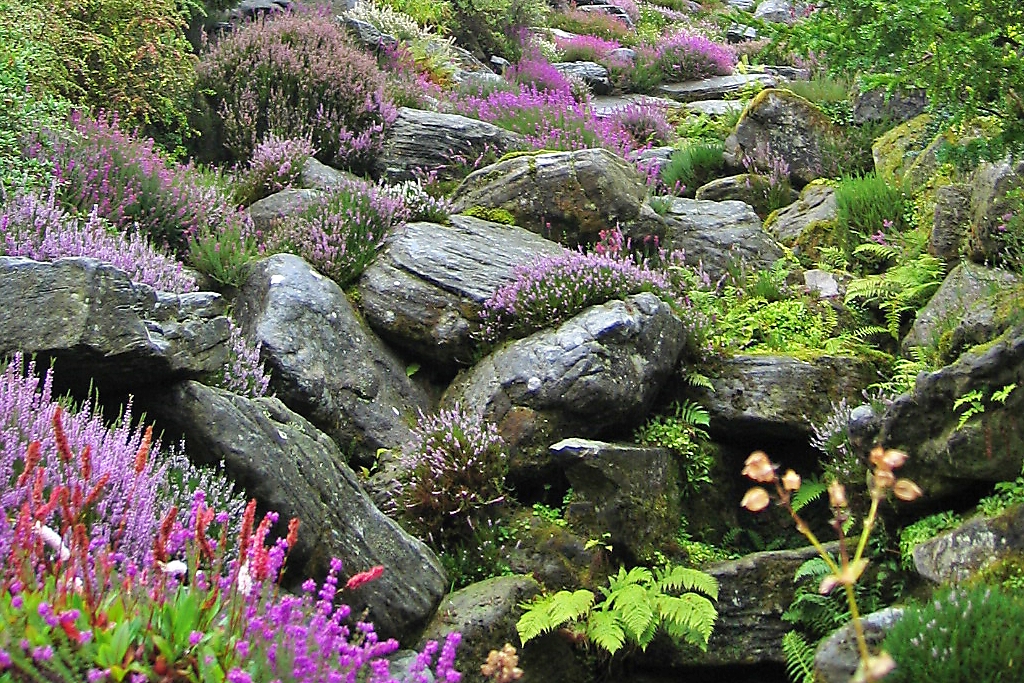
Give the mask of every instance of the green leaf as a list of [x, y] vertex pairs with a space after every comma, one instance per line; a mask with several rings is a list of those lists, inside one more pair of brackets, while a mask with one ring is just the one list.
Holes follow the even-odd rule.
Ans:
[[620, 615], [621, 621], [631, 639], [637, 642], [655, 619], [655, 614], [649, 601], [648, 590], [643, 586], [635, 584], [628, 584], [613, 592], [601, 609], [615, 612]]
[[787, 674], [793, 683], [814, 683], [815, 679], [814, 672], [814, 650], [798, 632], [790, 631], [783, 636], [782, 647], [786, 662]]
[[699, 570], [680, 566], [675, 566], [656, 570], [658, 587], [663, 591], [700, 591], [714, 600], [718, 600], [719, 590], [718, 581], [712, 576]]
[[589, 616], [586, 626], [586, 637], [593, 643], [613, 655], [624, 646], [626, 636], [617, 613], [604, 611], [594, 611]]

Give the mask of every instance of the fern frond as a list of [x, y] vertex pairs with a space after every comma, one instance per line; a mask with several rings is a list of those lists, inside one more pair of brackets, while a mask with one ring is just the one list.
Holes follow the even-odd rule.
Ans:
[[833, 572], [827, 563], [822, 557], [813, 557], [802, 563], [795, 573], [794, 578], [795, 583], [799, 582], [805, 578], [809, 578], [816, 582]]
[[698, 591], [714, 600], [718, 600], [719, 590], [718, 581], [712, 576], [700, 570], [679, 566], [663, 569], [657, 568], [655, 572], [657, 579], [657, 584], [661, 591]]
[[602, 609], [615, 610], [618, 614], [624, 628], [632, 640], [638, 640], [650, 627], [651, 623], [656, 621], [654, 611], [650, 603], [648, 589], [641, 585], [635, 584], [624, 585], [621, 589], [614, 591], [604, 605]]
[[716, 390], [710, 378], [704, 374], [694, 371], [686, 372], [684, 379], [688, 385], [697, 388], [702, 388], [712, 392]]
[[815, 679], [814, 672], [814, 650], [797, 631], [790, 631], [783, 636], [782, 643], [782, 648], [786, 663], [787, 674], [793, 683], [814, 683]]
[[639, 566], [634, 567], [627, 571], [624, 567], [620, 567], [616, 574], [609, 577], [609, 597], [629, 585], [644, 584], [650, 584], [654, 581], [654, 577], [649, 568]]
[[613, 612], [595, 611], [590, 614], [586, 624], [585, 634], [588, 640], [613, 655], [622, 648], [625, 642], [626, 635], [621, 623], [617, 614]]
[[685, 400], [680, 404], [676, 403], [675, 412], [675, 417], [679, 420], [687, 424], [695, 426], [710, 426], [710, 414], [704, 407], [697, 403], [689, 400]]
[[525, 644], [534, 638], [553, 629], [555, 625], [551, 621], [548, 611], [548, 604], [553, 596], [548, 596], [536, 600], [524, 606], [525, 611], [516, 623], [516, 627], [521, 642]]
[[794, 512], [798, 512], [807, 505], [825, 494], [827, 490], [827, 486], [823, 482], [813, 481], [803, 481], [799, 489], [793, 495], [791, 503]]
[[662, 595], [657, 601], [657, 605], [664, 629], [674, 637], [683, 639], [696, 645], [704, 650], [711, 635], [718, 613], [712, 602], [706, 597], [693, 593], [687, 593], [678, 597]]
[[590, 590], [580, 589], [572, 593], [563, 590], [553, 594], [551, 603], [547, 606], [547, 613], [552, 623], [552, 628], [560, 626], [566, 622], [579, 620], [590, 612], [594, 602], [595, 596]]
[[898, 260], [901, 254], [901, 248], [895, 245], [881, 244], [874, 242], [867, 242], [860, 245], [853, 250], [853, 255], [866, 255], [881, 261], [894, 261]]

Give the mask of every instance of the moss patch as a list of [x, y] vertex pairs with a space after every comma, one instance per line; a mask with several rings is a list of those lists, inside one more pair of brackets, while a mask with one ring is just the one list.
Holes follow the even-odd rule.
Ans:
[[510, 211], [499, 207], [491, 208], [475, 205], [464, 211], [463, 214], [491, 222], [507, 225], [516, 225], [516, 218]]

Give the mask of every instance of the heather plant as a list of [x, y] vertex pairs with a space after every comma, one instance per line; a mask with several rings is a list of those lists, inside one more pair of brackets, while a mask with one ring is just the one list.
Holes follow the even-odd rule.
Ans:
[[452, 4], [447, 0], [382, 0], [379, 7], [387, 7], [396, 12], [400, 12], [410, 17], [421, 27], [436, 27], [440, 29], [446, 29], [453, 15]]
[[257, 398], [265, 396], [269, 387], [270, 377], [260, 356], [262, 346], [261, 342], [252, 343], [244, 334], [242, 330], [235, 322], [231, 320], [228, 344], [229, 355], [217, 383], [220, 387], [246, 397]]
[[[832, 516], [830, 523], [839, 540], [838, 560], [823, 546], [815, 534], [795, 509], [794, 502], [801, 489], [802, 479], [794, 470], [788, 470], [781, 477], [777, 475], [777, 468], [763, 451], [756, 451], [747, 458], [742, 473], [755, 482], [774, 485], [778, 501], [792, 517], [798, 531], [806, 537], [827, 566], [827, 573], [823, 574], [818, 590], [824, 596], [841, 586], [844, 590], [855, 634], [860, 664], [853, 679], [854, 683], [878, 681], [891, 672], [896, 665], [892, 656], [884, 650], [876, 655], [869, 651], [860, 617], [856, 593], [856, 587], [868, 564], [865, 554], [870, 536], [877, 520], [879, 505], [891, 493], [902, 501], [912, 501], [923, 495], [921, 490], [912, 480], [895, 478], [894, 471], [905, 463], [907, 455], [897, 450], [874, 447], [869, 458], [872, 468], [868, 475], [868, 491], [871, 501], [869, 510], [863, 520], [862, 530], [855, 549], [851, 555], [846, 535], [853, 520], [844, 485], [836, 481], [831, 482], [827, 489]], [[756, 486], [746, 492], [740, 505], [752, 512], [760, 512], [769, 506], [772, 497], [764, 487]]]
[[261, 254], [261, 239], [248, 214], [243, 212], [237, 212], [226, 215], [225, 219], [215, 224], [206, 224], [200, 227], [199, 231], [188, 238], [188, 261], [192, 267], [221, 285], [228, 287], [240, 287], [248, 276], [249, 264]]
[[349, 16], [367, 22], [376, 28], [382, 33], [390, 35], [402, 41], [410, 41], [427, 35], [417, 20], [406, 12], [395, 7], [390, 3], [367, 3], [358, 3], [353, 9], [348, 11]]
[[[126, 680], [201, 680], [213, 683], [283, 680], [306, 681], [358, 679], [394, 682], [386, 657], [398, 648], [396, 640], [380, 640], [370, 623], [350, 620], [351, 610], [337, 599], [342, 591], [353, 591], [383, 575], [383, 565], [355, 573], [339, 588], [341, 562], [335, 558], [321, 587], [308, 579], [299, 596], [281, 593], [279, 585], [288, 555], [298, 539], [298, 519], [289, 521], [287, 537], [271, 540], [270, 533], [279, 516], [269, 511], [257, 525], [255, 499], [246, 506], [234, 542], [228, 541], [228, 514], [210, 506], [201, 490], [194, 495], [183, 518], [173, 505], [157, 523], [145, 559], [123, 555], [118, 544], [90, 542], [90, 527], [103, 517], [95, 514], [109, 495], [106, 475], [85, 489], [76, 481], [55, 484], [49, 492], [35, 482], [44, 480], [47, 467], [39, 462], [40, 440], [27, 447], [14, 488], [30, 490], [16, 515], [14, 540], [0, 573], [0, 676], [17, 680], [86, 680], [96, 683]], [[76, 454], [65, 437], [61, 415], [58, 411], [52, 421], [59, 467], [89, 481], [93, 455], [88, 447]], [[448, 636], [434, 670], [438, 682], [457, 683], [461, 675], [453, 669], [459, 633]], [[437, 653], [439, 643], [429, 642], [410, 667], [408, 675], [419, 681]], [[150, 431], [133, 459], [146, 462]], [[102, 462], [107, 454], [98, 450], [95, 456]], [[131, 466], [126, 472], [139, 476]]]
[[299, 256], [343, 287], [356, 279], [375, 256], [388, 234], [406, 220], [406, 211], [400, 200], [363, 180], [346, 180], [320, 197], [313, 199], [299, 215], [280, 220], [263, 236], [265, 253], [289, 252]]
[[[772, 152], [769, 145], [762, 150], [757, 150], [753, 156], [744, 156], [742, 162], [747, 172], [747, 183], [754, 210], [763, 221], [769, 214], [792, 203], [797, 198], [789, 181], [789, 166], [782, 156]], [[763, 169], [767, 171], [767, 175], [756, 172]]]
[[308, 139], [281, 139], [272, 133], [257, 145], [245, 168], [237, 172], [234, 187], [234, 198], [237, 203], [247, 206], [274, 193], [299, 184], [304, 164], [315, 155], [315, 150]]
[[675, 136], [674, 130], [668, 122], [666, 116], [666, 108], [662, 105], [652, 102], [641, 102], [631, 104], [616, 110], [610, 118], [629, 134], [633, 141], [632, 147], [639, 149], [643, 148], [663, 146], [670, 144]]
[[663, 39], [657, 46], [659, 66], [666, 80], [681, 82], [731, 74], [736, 61], [735, 55], [729, 47], [714, 42], [702, 35], [684, 32], [680, 32]]
[[656, 48], [645, 45], [640, 45], [635, 48], [635, 54], [633, 59], [618, 58], [605, 61], [609, 74], [609, 78], [616, 88], [624, 92], [639, 93], [650, 93], [664, 81], [664, 75], [659, 59], [659, 54]]
[[987, 683], [1019, 681], [1024, 603], [1019, 592], [985, 584], [971, 586], [954, 586], [941, 590], [927, 602], [907, 607], [900, 619], [887, 630], [883, 646], [895, 662], [895, 669], [886, 677], [887, 682], [901, 683], [924, 680], [940, 683], [969, 680]]
[[404, 207], [405, 220], [409, 222], [418, 221], [424, 221], [448, 225], [453, 208], [451, 200], [446, 197], [433, 197], [424, 186], [422, 179], [409, 180], [393, 185], [379, 185], [379, 192], [383, 195], [392, 198]]
[[410, 441], [403, 449], [402, 460], [404, 471], [398, 496], [398, 510], [421, 533], [440, 549], [456, 548], [460, 542], [474, 539], [478, 529], [486, 528], [485, 515], [505, 500], [505, 480], [508, 470], [508, 456], [505, 445], [494, 424], [487, 422], [478, 414], [455, 405], [434, 415], [421, 414]]
[[100, 217], [96, 208], [84, 219], [69, 214], [57, 205], [56, 191], [52, 188], [45, 197], [35, 192], [18, 195], [7, 204], [0, 213], [0, 235], [3, 239], [0, 252], [8, 256], [23, 256], [39, 261], [50, 261], [67, 257], [95, 258], [122, 270], [134, 281], [149, 285], [159, 290], [177, 293], [197, 291], [196, 279], [184, 269], [181, 263], [152, 245], [146, 237], [138, 233], [128, 233], [112, 230], [110, 224]]
[[908, 227], [904, 218], [906, 205], [905, 195], [902, 189], [891, 185], [883, 178], [872, 172], [864, 175], [844, 177], [836, 186], [836, 240], [850, 258], [855, 248], [861, 243], [876, 235], [902, 231]]
[[554, 43], [562, 56], [562, 61], [569, 62], [580, 61], [603, 62], [611, 52], [622, 47], [616, 40], [608, 40], [592, 35], [573, 35], [569, 37], [554, 36]]
[[570, 33], [592, 35], [608, 41], [615, 41], [621, 44], [628, 44], [632, 42], [630, 30], [623, 21], [602, 12], [585, 12], [571, 6], [567, 9], [549, 14], [547, 25]]
[[543, 258], [530, 265], [517, 266], [513, 273], [513, 281], [497, 289], [484, 303], [482, 313], [482, 335], [485, 340], [494, 341], [504, 336], [523, 337], [566, 320], [588, 307], [641, 292], [652, 292], [665, 296], [669, 291], [669, 282], [663, 274], [648, 267], [647, 263], [615, 254], [587, 253], [567, 251], [560, 255]]
[[381, 148], [384, 132], [397, 116], [397, 111], [384, 95], [384, 77], [373, 58], [359, 50], [326, 11], [296, 11], [268, 21], [249, 24], [219, 40], [201, 60], [198, 67], [198, 85], [208, 118], [198, 126], [210, 140], [206, 145], [223, 146], [237, 161], [249, 160], [259, 141], [271, 133], [283, 138], [307, 138], [317, 150], [317, 158], [327, 164], [358, 170], [367, 168]]
[[507, 69], [504, 75], [506, 79], [518, 84], [523, 88], [540, 92], [571, 93], [571, 86], [565, 75], [534, 51], [533, 53], [524, 55], [521, 60]]

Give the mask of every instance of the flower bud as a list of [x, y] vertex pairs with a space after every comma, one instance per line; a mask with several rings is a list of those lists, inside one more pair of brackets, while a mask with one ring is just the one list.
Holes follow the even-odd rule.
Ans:
[[837, 481], [832, 481], [828, 487], [828, 492], [831, 508], [843, 508], [847, 507], [848, 503], [846, 496], [845, 489], [843, 485]]
[[782, 478], [782, 483], [785, 490], [793, 492], [797, 491], [801, 485], [801, 477], [794, 470], [789, 469]]
[[758, 512], [765, 509], [770, 504], [770, 497], [767, 491], [761, 487], [754, 487], [746, 492], [741, 501], [741, 506], [752, 512]]
[[757, 482], [764, 483], [772, 483], [775, 479], [775, 469], [768, 457], [763, 451], [755, 451], [746, 459], [744, 468], [742, 474]]
[[883, 468], [878, 468], [873, 475], [873, 482], [875, 486], [884, 489], [891, 487], [895, 483], [895, 478], [891, 470]]
[[908, 502], [915, 500], [920, 497], [923, 493], [922, 489], [910, 480], [901, 478], [895, 482], [893, 486], [894, 494], [901, 500]]

